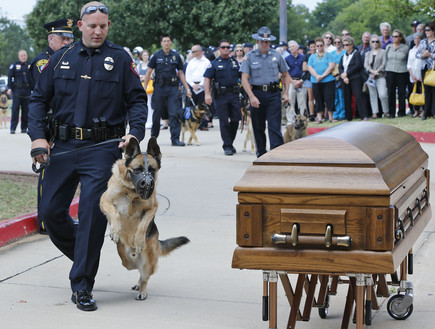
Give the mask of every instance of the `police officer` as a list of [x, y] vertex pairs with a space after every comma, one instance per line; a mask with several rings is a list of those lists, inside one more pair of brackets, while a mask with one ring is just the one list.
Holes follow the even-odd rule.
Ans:
[[235, 154], [236, 150], [233, 145], [236, 135], [239, 123], [241, 119], [241, 112], [239, 100], [239, 75], [239, 65], [237, 60], [229, 56], [230, 52], [230, 43], [225, 39], [220, 41], [219, 49], [220, 53], [219, 57], [211, 62], [211, 66], [206, 70], [204, 74], [205, 102], [210, 106], [212, 102], [212, 98], [210, 89], [211, 81], [214, 81], [215, 96], [214, 101], [216, 112], [219, 118], [220, 126], [220, 131], [225, 155], [229, 156]]
[[20, 107], [21, 107], [21, 132], [26, 134], [28, 125], [28, 111], [29, 99], [31, 91], [29, 72], [30, 65], [27, 61], [28, 57], [26, 50], [20, 50], [18, 53], [18, 58], [19, 60], [10, 66], [8, 74], [8, 89], [7, 91], [8, 95], [13, 95], [12, 112], [10, 129], [10, 133], [14, 135], [18, 124]]
[[72, 30], [76, 23], [73, 19], [62, 19], [51, 22], [45, 24], [44, 27], [48, 33], [48, 47], [44, 51], [40, 53], [36, 56], [31, 64], [30, 68], [31, 76], [31, 87], [33, 90], [38, 80], [43, 67], [46, 65], [52, 54], [64, 46], [72, 43], [74, 39], [73, 35]]
[[[121, 149], [127, 146], [131, 138], [136, 138], [140, 141], [144, 138], [147, 113], [147, 98], [131, 58], [123, 48], [105, 39], [110, 25], [108, 8], [104, 4], [93, 1], [82, 6], [78, 27], [82, 34], [81, 40], [61, 49], [53, 54], [41, 74], [38, 82], [31, 96], [29, 118], [29, 135], [32, 141], [31, 145], [33, 161], [43, 164], [47, 161], [47, 154], [39, 151], [44, 149], [50, 152], [51, 159], [45, 170], [42, 196], [39, 210], [45, 221], [48, 233], [53, 242], [73, 263], [69, 277], [73, 294], [71, 300], [82, 311], [92, 311], [98, 309], [92, 294], [95, 278], [98, 269], [101, 249], [103, 244], [107, 221], [99, 206], [100, 197], [107, 187], [107, 183], [111, 175], [111, 167], [116, 160], [121, 158]], [[81, 186], [79, 209], [79, 224], [76, 228], [67, 212], [79, 182]], [[50, 151], [44, 132], [46, 124], [46, 114], [51, 106], [53, 113], [53, 128], [54, 142]], [[125, 133], [125, 123], [128, 116], [130, 131]], [[109, 140], [121, 136], [123, 141]]]
[[[42, 69], [48, 62], [52, 54], [64, 46], [72, 43], [74, 38], [72, 31], [73, 25], [75, 27], [76, 21], [69, 19], [63, 19], [50, 22], [45, 24], [44, 27], [48, 32], [48, 47], [42, 52], [35, 57], [30, 67], [31, 86], [33, 91], [40, 76]], [[41, 234], [47, 234], [44, 222], [38, 210], [38, 224]], [[41, 181], [45, 175], [42, 171], [39, 176], [37, 194], [38, 192], [38, 208], [42, 191]]]
[[257, 34], [253, 34], [252, 37], [257, 40], [258, 48], [248, 53], [241, 66], [242, 78], [242, 85], [249, 97], [251, 114], [254, 136], [256, 143], [256, 152], [258, 157], [266, 153], [266, 139], [265, 130], [266, 126], [265, 122], [267, 119], [270, 147], [272, 149], [283, 144], [283, 138], [281, 132], [281, 94], [279, 86], [279, 73], [281, 73], [285, 88], [285, 91], [282, 97], [283, 102], [288, 102], [288, 91], [290, 83], [290, 77], [288, 73], [288, 66], [279, 52], [270, 48], [270, 43], [277, 39], [271, 33], [269, 27], [261, 27]]
[[178, 95], [179, 79], [187, 92], [187, 96], [191, 98], [192, 94], [185, 78], [183, 70], [184, 66], [181, 58], [178, 53], [171, 49], [172, 42], [170, 34], [163, 34], [160, 38], [162, 49], [154, 53], [148, 64], [149, 68], [145, 76], [144, 85], [147, 85], [153, 71], [155, 71], [154, 90], [152, 100], [152, 108], [154, 109], [153, 118], [153, 125], [151, 131], [151, 136], [158, 138], [160, 130], [160, 118], [166, 112], [169, 116], [169, 122], [171, 137], [171, 142], [172, 146], [185, 146], [185, 144], [179, 140], [180, 132], [181, 128], [177, 113], [181, 107], [181, 104]]

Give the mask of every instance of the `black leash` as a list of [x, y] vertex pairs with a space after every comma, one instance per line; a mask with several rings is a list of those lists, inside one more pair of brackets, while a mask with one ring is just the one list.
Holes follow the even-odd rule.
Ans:
[[32, 170], [36, 173], [40, 173], [43, 169], [49, 165], [51, 157], [59, 156], [78, 151], [95, 147], [114, 142], [124, 142], [125, 140], [121, 138], [114, 138], [99, 143], [86, 146], [76, 149], [62, 152], [54, 154], [50, 157], [48, 154], [48, 149], [39, 147], [40, 148], [35, 148], [31, 150], [30, 154], [32, 158], [42, 154], [47, 154], [47, 159], [45, 163], [41, 164], [40, 165], [38, 169], [36, 165], [37, 164], [32, 164]]

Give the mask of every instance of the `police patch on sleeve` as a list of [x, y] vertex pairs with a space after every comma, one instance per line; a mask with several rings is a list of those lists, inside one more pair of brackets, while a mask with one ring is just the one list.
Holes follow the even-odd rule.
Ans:
[[48, 63], [48, 59], [43, 59], [39, 60], [36, 64], [37, 69], [38, 68], [39, 73], [41, 73], [43, 68], [44, 68], [44, 66]]
[[133, 60], [131, 63], [130, 69], [134, 72], [135, 76], [136, 74], [139, 78], [139, 75], [137, 71], [136, 70], [136, 66]]

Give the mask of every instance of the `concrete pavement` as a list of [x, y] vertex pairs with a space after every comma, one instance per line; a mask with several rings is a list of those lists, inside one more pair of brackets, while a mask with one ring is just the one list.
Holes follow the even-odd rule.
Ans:
[[[167, 257], [160, 259], [158, 272], [149, 280], [148, 299], [144, 301], [135, 301], [135, 292], [129, 290], [138, 280], [138, 271], [128, 271], [122, 266], [114, 244], [107, 235], [103, 248], [99, 272], [96, 281], [94, 295], [99, 307], [98, 311], [88, 313], [79, 311], [70, 300], [71, 294], [68, 277], [71, 262], [56, 249], [46, 236], [36, 235], [0, 249], [0, 328], [7, 328], [121, 328], [150, 328], [155, 329], [178, 328], [200, 329], [207, 328], [241, 328], [246, 329], [267, 328], [269, 323], [261, 321], [262, 272], [258, 271], [236, 270], [231, 268], [232, 253], [236, 246], [235, 227], [237, 196], [232, 189], [256, 157], [242, 151], [244, 135], [238, 135], [235, 145], [238, 153], [230, 157], [224, 155], [222, 149], [217, 121], [210, 131], [197, 133], [202, 146], [171, 147], [168, 130], [162, 131], [158, 140], [163, 155], [157, 188], [160, 203], [156, 223], [160, 232], [160, 239], [181, 235], [189, 237], [191, 243]], [[432, 328], [435, 317], [435, 282], [431, 280], [435, 271], [435, 260], [432, 256], [432, 251], [435, 247], [434, 224], [432, 220], [414, 247], [414, 274], [410, 278], [414, 285], [414, 312], [406, 321], [394, 321], [386, 312], [387, 299], [377, 298], [382, 308], [375, 313], [371, 328]], [[0, 133], [0, 143], [3, 156], [0, 162], [0, 170], [31, 172], [29, 137], [23, 134], [10, 135], [8, 130], [2, 129]], [[297, 322], [297, 328], [340, 328], [347, 286], [340, 285], [337, 296], [331, 297], [328, 318], [321, 320], [313, 308], [310, 322]], [[290, 310], [283, 289], [279, 284], [278, 297], [278, 328], [285, 328]], [[431, 159], [435, 159], [435, 144], [421, 144]], [[141, 145], [144, 151], [149, 134], [147, 129], [146, 139]], [[435, 160], [430, 161], [430, 169], [434, 172]]]

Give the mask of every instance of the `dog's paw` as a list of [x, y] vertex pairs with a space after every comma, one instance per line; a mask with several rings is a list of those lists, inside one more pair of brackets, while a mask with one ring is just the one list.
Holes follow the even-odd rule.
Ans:
[[201, 144], [200, 143], [196, 143], [196, 146], [200, 146]]
[[131, 289], [135, 291], [139, 291], [140, 290], [140, 286], [138, 285], [136, 285], [131, 288]]
[[146, 300], [147, 296], [147, 293], [139, 293], [136, 297], [135, 299], [139, 301], [141, 301]]
[[111, 239], [116, 243], [118, 243], [120, 239], [121, 233], [121, 226], [119, 225], [113, 225], [115, 226], [111, 226], [111, 230], [110, 235]]

